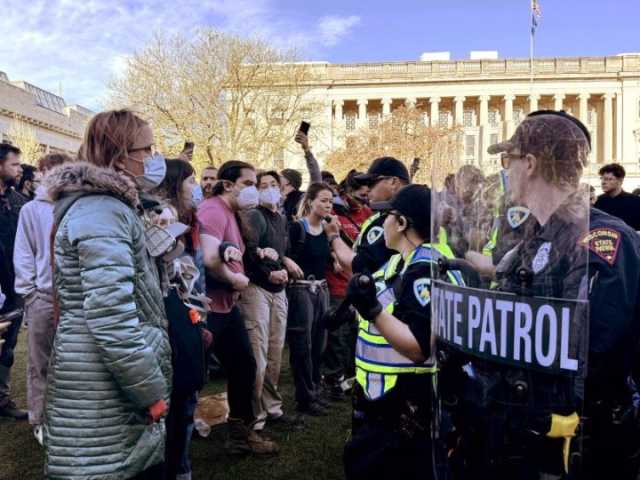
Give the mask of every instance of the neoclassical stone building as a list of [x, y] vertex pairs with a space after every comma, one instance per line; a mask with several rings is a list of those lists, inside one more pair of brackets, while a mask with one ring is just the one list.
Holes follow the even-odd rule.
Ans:
[[[412, 104], [423, 110], [425, 121], [433, 125], [461, 125], [464, 131], [463, 153], [467, 159], [481, 165], [498, 160], [486, 154], [486, 146], [510, 136], [527, 113], [539, 109], [563, 109], [580, 118], [590, 129], [593, 139], [593, 151], [590, 171], [592, 176], [603, 163], [620, 162], [628, 171], [627, 189], [640, 183], [640, 53], [607, 57], [549, 58], [534, 60], [533, 67], [528, 59], [485, 59], [450, 61], [421, 61], [397, 63], [341, 64], [317, 63], [312, 66], [318, 78], [310, 94], [325, 105], [323, 118], [327, 126], [315, 140], [319, 156], [341, 145], [348, 134], [359, 128], [374, 125], [400, 105]], [[299, 156], [292, 156], [288, 161], [299, 165]]]
[[11, 141], [12, 123], [17, 120], [25, 123], [32, 129], [43, 152], [65, 152], [73, 155], [78, 151], [86, 125], [93, 114], [90, 110], [78, 105], [67, 105], [63, 98], [24, 81], [11, 81], [4, 72], [0, 72], [0, 140]]

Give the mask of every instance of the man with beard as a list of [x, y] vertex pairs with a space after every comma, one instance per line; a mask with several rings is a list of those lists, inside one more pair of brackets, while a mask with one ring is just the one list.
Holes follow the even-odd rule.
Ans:
[[203, 171], [201, 176], [201, 180], [200, 184], [204, 198], [205, 199], [209, 198], [213, 196], [213, 189], [217, 181], [218, 173], [218, 169], [213, 166], [207, 166]]
[[0, 311], [0, 322], [4, 319], [11, 320], [11, 324], [2, 336], [5, 341], [0, 358], [0, 417], [10, 417], [22, 420], [27, 419], [27, 412], [17, 408], [15, 404], [10, 398], [10, 372], [14, 359], [14, 351], [22, 321], [22, 315], [18, 312], [20, 305], [19, 298], [14, 289], [13, 251], [20, 210], [27, 200], [13, 189], [17, 178], [22, 170], [20, 164], [20, 149], [7, 143], [0, 143], [0, 287], [6, 296], [6, 300]]

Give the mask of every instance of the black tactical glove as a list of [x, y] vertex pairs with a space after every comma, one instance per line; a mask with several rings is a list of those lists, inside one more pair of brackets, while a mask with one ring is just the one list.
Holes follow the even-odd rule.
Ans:
[[364, 319], [373, 322], [376, 317], [382, 312], [382, 306], [377, 299], [377, 295], [374, 278], [367, 274], [356, 274], [351, 279], [347, 288], [347, 298]]

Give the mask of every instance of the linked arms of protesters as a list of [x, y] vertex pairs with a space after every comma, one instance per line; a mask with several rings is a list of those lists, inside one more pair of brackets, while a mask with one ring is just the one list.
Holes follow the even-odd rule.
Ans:
[[242, 261], [242, 254], [236, 247], [228, 245], [222, 241], [227, 224], [226, 219], [215, 212], [203, 211], [198, 211], [198, 219], [201, 226], [200, 237], [200, 241], [203, 254], [204, 263], [208, 273], [225, 283], [230, 284], [234, 290], [242, 290], [248, 286], [249, 280], [244, 274], [233, 272], [227, 264], [236, 261]]
[[321, 170], [319, 165], [313, 154], [309, 145], [308, 136], [300, 131], [296, 134], [295, 141], [300, 144], [302, 148], [304, 153], [308, 171], [310, 176], [310, 183], [315, 183], [322, 182]]

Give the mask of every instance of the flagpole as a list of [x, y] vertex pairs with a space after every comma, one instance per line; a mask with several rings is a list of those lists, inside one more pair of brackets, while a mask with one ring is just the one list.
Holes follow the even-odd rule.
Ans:
[[533, 93], [534, 71], [534, 36], [535, 32], [534, 17], [535, 14], [533, 0], [530, 0], [530, 23], [531, 21], [530, 30], [530, 89], [532, 95]]

